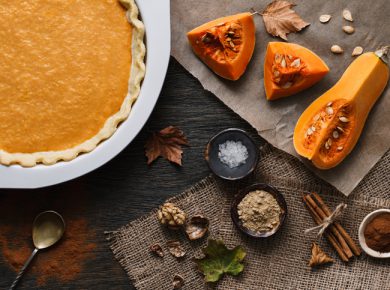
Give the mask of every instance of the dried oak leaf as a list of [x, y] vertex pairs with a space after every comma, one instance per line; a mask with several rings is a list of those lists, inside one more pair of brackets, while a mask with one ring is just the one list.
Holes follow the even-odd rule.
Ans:
[[181, 166], [182, 164], [182, 145], [189, 145], [188, 141], [183, 132], [175, 126], [170, 126], [165, 128], [158, 132], [154, 132], [150, 138], [147, 141], [145, 145], [145, 153], [148, 159], [147, 163], [150, 164], [160, 156], [168, 160]]
[[309, 265], [311, 267], [313, 267], [325, 264], [334, 262], [334, 260], [325, 253], [319, 246], [319, 245], [313, 242], [312, 245], [312, 250], [311, 248], [312, 253], [311, 260], [310, 258]]
[[263, 12], [261, 13], [267, 32], [274, 36], [278, 36], [287, 41], [287, 34], [291, 32], [296, 32], [301, 30], [311, 24], [304, 21], [295, 11], [291, 9], [295, 4], [285, 1], [276, 0], [269, 4], [267, 6]]
[[219, 280], [225, 273], [231, 275], [236, 276], [244, 270], [244, 265], [241, 263], [245, 257], [246, 253], [244, 249], [240, 246], [235, 247], [234, 249], [230, 250], [224, 245], [223, 241], [209, 239], [207, 247], [202, 250], [205, 256], [204, 258], [200, 259], [195, 259], [195, 263], [197, 264], [198, 268], [205, 276], [205, 282], [215, 282]]

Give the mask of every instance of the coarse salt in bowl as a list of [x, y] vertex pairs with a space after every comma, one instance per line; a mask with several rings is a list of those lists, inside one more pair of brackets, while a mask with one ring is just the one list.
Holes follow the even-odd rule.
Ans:
[[230, 128], [222, 131], [211, 138], [206, 147], [205, 154], [205, 158], [212, 172], [216, 175], [227, 180], [236, 180], [244, 178], [254, 171], [258, 161], [258, 149], [256, 144], [250, 136], [243, 130], [234, 128]]

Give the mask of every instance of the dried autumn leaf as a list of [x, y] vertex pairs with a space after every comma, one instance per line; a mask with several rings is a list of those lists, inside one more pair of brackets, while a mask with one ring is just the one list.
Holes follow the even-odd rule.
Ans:
[[160, 156], [168, 160], [181, 166], [182, 164], [182, 145], [189, 145], [187, 139], [182, 131], [176, 127], [170, 126], [165, 128], [158, 132], [154, 132], [150, 138], [147, 141], [145, 145], [145, 153], [148, 159], [147, 163], [150, 164]]
[[301, 30], [311, 24], [304, 21], [295, 11], [291, 9], [295, 4], [285, 1], [276, 0], [269, 4], [261, 14], [263, 17], [263, 19], [267, 32], [274, 36], [278, 36], [287, 41], [287, 34], [291, 32], [296, 32]]
[[314, 243], [312, 245], [312, 254], [311, 258], [309, 262], [309, 266], [312, 267], [334, 262], [334, 260], [330, 257], [320, 248], [318, 244]]
[[244, 265], [241, 263], [245, 257], [246, 253], [244, 249], [240, 246], [235, 247], [234, 249], [230, 250], [224, 245], [223, 241], [209, 239], [207, 247], [202, 250], [205, 255], [205, 257], [201, 259], [196, 259], [195, 261], [199, 269], [205, 276], [205, 282], [215, 282], [219, 280], [225, 273], [231, 275], [236, 276], [244, 270]]

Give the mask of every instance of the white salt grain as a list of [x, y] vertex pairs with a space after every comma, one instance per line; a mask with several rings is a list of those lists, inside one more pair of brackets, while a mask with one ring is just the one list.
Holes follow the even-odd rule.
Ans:
[[247, 148], [243, 145], [241, 141], [237, 141], [237, 142], [229, 140], [224, 143], [219, 145], [219, 151], [218, 156], [221, 162], [225, 164], [230, 168], [234, 168], [237, 167], [242, 164], [245, 164], [248, 157], [248, 152]]

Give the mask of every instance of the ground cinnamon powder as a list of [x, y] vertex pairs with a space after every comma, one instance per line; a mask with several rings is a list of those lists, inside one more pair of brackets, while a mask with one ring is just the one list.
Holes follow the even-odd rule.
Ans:
[[[17, 195], [14, 197], [10, 197], [5, 200], [1, 200], [0, 207], [0, 247], [2, 258], [15, 272], [19, 271], [34, 249], [31, 235], [33, 218], [40, 212], [48, 209], [52, 209], [56, 210], [62, 214], [66, 223], [66, 228], [64, 236], [59, 243], [48, 249], [40, 251], [33, 261], [28, 271], [31, 276], [35, 277], [38, 286], [42, 286], [52, 279], [62, 283], [68, 282], [75, 279], [81, 273], [88, 262], [94, 259], [97, 245], [93, 241], [96, 235], [94, 231], [90, 228], [86, 219], [77, 214], [80, 203], [80, 196], [73, 197], [78, 201], [71, 201], [72, 197], [68, 196], [66, 201], [62, 200], [51, 201], [54, 197], [50, 197], [40, 204], [34, 201], [34, 197], [23, 196], [23, 197]], [[17, 204], [27, 204], [26, 208], [22, 211], [18, 208]], [[49, 208], [45, 203], [53, 205]]]
[[390, 213], [381, 213], [372, 219], [367, 225], [365, 229], [364, 234], [367, 246], [372, 249], [376, 251], [384, 253], [386, 252], [390, 252]]

